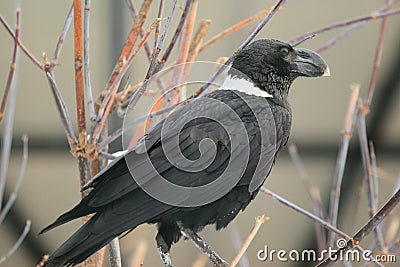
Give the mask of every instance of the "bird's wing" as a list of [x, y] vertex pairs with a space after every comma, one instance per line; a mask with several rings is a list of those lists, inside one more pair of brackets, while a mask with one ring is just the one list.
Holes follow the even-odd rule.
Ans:
[[[232, 93], [231, 97], [225, 97], [221, 106], [221, 100], [215, 100], [212, 95], [191, 102], [169, 115], [167, 119], [154, 127], [138, 144], [135, 149], [115, 163], [94, 180], [91, 185], [93, 189], [89, 195], [90, 200], [88, 204], [92, 207], [99, 207], [105, 205], [138, 188], [138, 184], [145, 185], [160, 180], [160, 175], [171, 183], [189, 187], [195, 187], [204, 185], [214, 181], [223, 173], [231, 158], [232, 165], [241, 165], [237, 161], [246, 157], [245, 152], [251, 153], [248, 148], [250, 143], [254, 143], [258, 125], [251, 123], [246, 123], [245, 128], [241, 128], [237, 125], [239, 116], [231, 110], [227, 106], [243, 114], [250, 111], [237, 95]], [[179, 165], [179, 151], [189, 161], [183, 163], [183, 167]], [[229, 133], [235, 140], [234, 144], [230, 143]], [[237, 168], [236, 173], [239, 180], [241, 169]], [[152, 168], [146, 168], [146, 163], [150, 162]], [[213, 142], [200, 144], [206, 139]], [[182, 195], [182, 201], [189, 196]], [[236, 152], [232, 158], [233, 151]]]

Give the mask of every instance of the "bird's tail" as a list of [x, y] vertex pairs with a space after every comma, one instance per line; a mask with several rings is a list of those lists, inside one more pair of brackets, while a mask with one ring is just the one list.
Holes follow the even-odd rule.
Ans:
[[83, 261], [92, 254], [106, 245], [113, 239], [121, 234], [121, 228], [108, 225], [102, 216], [102, 214], [95, 214], [92, 218], [79, 229], [55, 251], [50, 256], [48, 260], [44, 266], [47, 267], [70, 266], [77, 264]]

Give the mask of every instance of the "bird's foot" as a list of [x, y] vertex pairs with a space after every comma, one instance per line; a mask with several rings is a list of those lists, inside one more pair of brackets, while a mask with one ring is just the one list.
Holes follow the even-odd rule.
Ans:
[[161, 235], [162, 234], [157, 234], [156, 239], [158, 250], [160, 257], [166, 267], [173, 267], [172, 262], [169, 251], [169, 247]]

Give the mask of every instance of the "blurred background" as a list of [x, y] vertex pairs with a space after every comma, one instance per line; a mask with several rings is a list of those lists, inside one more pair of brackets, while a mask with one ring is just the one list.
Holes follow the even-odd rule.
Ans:
[[[70, 154], [68, 144], [45, 76], [20, 52], [16, 75], [17, 96], [12, 154], [7, 178], [6, 197], [11, 192], [17, 178], [21, 161], [22, 150], [20, 138], [24, 132], [29, 136], [29, 156], [27, 169], [16, 203], [0, 228], [0, 255], [4, 255], [22, 232], [26, 219], [33, 221], [30, 233], [20, 248], [2, 266], [35, 266], [43, 254], [51, 252], [81, 224], [80, 219], [36, 238], [38, 231], [76, 204], [80, 198], [77, 162]], [[330, 66], [331, 77], [316, 80], [298, 79], [292, 87], [290, 98], [294, 116], [290, 142], [296, 144], [308, 174], [308, 179], [320, 189], [323, 202], [328, 205], [333, 173], [350, 92], [349, 85], [355, 81], [361, 85], [361, 96], [365, 98], [371, 75], [381, 20], [374, 20], [321, 54]], [[400, 170], [400, 15], [388, 18], [381, 64], [375, 93], [367, 123], [369, 137], [374, 143], [377, 157], [379, 180], [379, 208], [389, 199], [395, 188]], [[264, 214], [272, 219], [264, 224], [247, 251], [248, 266], [306, 266], [306, 263], [259, 262], [256, 253], [266, 245], [272, 250], [314, 248], [316, 241], [313, 221], [260, 193], [255, 201], [235, 221], [239, 234], [243, 240], [253, 226], [255, 216]], [[304, 0], [288, 1], [256, 38], [273, 38], [285, 41], [316, 28], [373, 12], [381, 7], [385, 1], [347, 0], [327, 1]], [[95, 97], [104, 88], [133, 22], [124, 1], [93, 1], [91, 9], [91, 79]], [[35, 1], [21, 1], [21, 41], [39, 60], [44, 51], [51, 57], [72, 1], [39, 0]], [[351, 236], [368, 221], [368, 209], [364, 192], [358, 207], [354, 204], [362, 174], [362, 163], [357, 137], [352, 139], [345, 171], [339, 217], [339, 228]], [[273, 5], [276, 1], [219, 1], [199, 0], [197, 23], [202, 19], [212, 19], [205, 41], [232, 25]], [[264, 186], [308, 210], [312, 210], [312, 203], [299, 174], [285, 149]], [[132, 256], [143, 244], [148, 245], [144, 266], [161, 266], [154, 239], [157, 231], [153, 225], [142, 225], [120, 241], [124, 266], [128, 266]], [[55, 75], [60, 90], [76, 126], [73, 55], [72, 25], [66, 38]], [[221, 40], [200, 54], [198, 60], [214, 61], [223, 56], [229, 57], [244, 40], [257, 23], [253, 24]], [[216, 233], [212, 227], [208, 227], [200, 234], [224, 259], [231, 260], [236, 253], [228, 229]], [[175, 266], [190, 266], [201, 255], [192, 242], [182, 240], [171, 249]], [[13, 41], [4, 28], [0, 26], [0, 78], [4, 88], [8, 73]], [[131, 67], [129, 81], [132, 85], [142, 80], [148, 67], [145, 55], [142, 51]], [[341, 28], [317, 36], [301, 45], [310, 49], [316, 49], [345, 29]], [[0, 14], [13, 26], [15, 16], [15, 2], [10, 0], [0, 2]], [[179, 0], [179, 7], [176, 12], [167, 39], [167, 45], [179, 19], [185, 1]], [[157, 16], [158, 1], [154, 1], [144, 27], [148, 29]], [[123, 120], [112, 116], [111, 129], [119, 128]], [[389, 221], [399, 218], [400, 208], [396, 208]], [[115, 151], [121, 145], [116, 142], [110, 149]], [[0, 124], [0, 129], [3, 136], [4, 124]], [[357, 218], [351, 216], [358, 209]], [[369, 247], [368, 239], [362, 245]], [[171, 1], [166, 1], [166, 11]], [[134, 0], [138, 7], [142, 2]]]

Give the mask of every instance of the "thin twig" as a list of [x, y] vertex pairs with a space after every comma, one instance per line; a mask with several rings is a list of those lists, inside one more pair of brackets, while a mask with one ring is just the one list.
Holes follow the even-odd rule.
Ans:
[[[146, 18], [152, 2], [152, 0], [144, 0], [140, 9], [139, 14], [135, 19], [134, 23], [129, 34], [126, 42], [122, 50], [117, 63], [114, 68], [107, 84], [105, 88], [96, 101], [97, 109], [98, 109], [96, 121], [93, 123], [90, 136], [92, 137], [94, 133], [99, 126], [99, 124], [102, 120], [104, 113], [111, 98], [115, 93], [116, 91], [113, 86], [117, 86], [121, 81], [122, 76], [120, 73], [126, 65], [126, 60], [130, 55], [134, 45], [140, 33], [142, 27]], [[102, 131], [97, 131], [98, 133]]]
[[293, 47], [295, 47], [309, 40], [313, 39], [316, 35], [316, 34], [308, 36], [307, 36], [303, 39], [298, 41], [298, 42], [292, 44]]
[[[325, 43], [324, 45], [314, 50], [319, 53], [320, 53], [333, 46], [334, 45], [338, 42], [350, 36], [354, 32], [362, 27], [367, 24], [368, 21], [363, 21], [353, 25], [343, 32], [333, 38]], [[394, 1], [387, 1], [387, 2], [383, 7], [376, 11], [377, 12], [384, 12], [389, 10], [392, 6], [398, 2], [400, 1], [398, 0]]]
[[64, 41], [72, 20], [74, 16], [74, 11], [73, 4], [72, 4], [67, 16], [59, 38], [55, 49], [53, 58], [51, 63], [52, 63], [53, 66], [57, 65], [58, 63], [59, 56], [61, 52], [62, 46], [64, 43]]
[[[171, 39], [170, 43], [166, 49], [160, 61], [156, 67], [155, 71], [153, 72], [156, 73], [160, 71], [163, 67], [165, 63], [168, 59], [182, 31], [184, 24], [189, 13], [189, 11], [193, 2], [193, 0], [186, 0], [185, 8], [184, 9], [181, 16], [180, 20], [172, 38]], [[155, 50], [156, 52], [157, 50], [157, 46]]]
[[205, 49], [224, 38], [230, 35], [235, 32], [236, 32], [254, 22], [262, 19], [270, 12], [271, 12], [272, 8], [270, 7], [264, 11], [245, 19], [233, 25], [220, 33], [219, 33], [206, 42], [205, 43], [199, 50], [199, 52], [201, 52]]
[[[4, 128], [1, 153], [0, 172], [0, 212], [2, 209], [2, 205], [4, 194], [6, 182], [10, 156], [12, 141], [14, 119], [16, 98], [16, 83], [14, 79], [16, 75], [12, 75], [8, 91], [8, 102], [9, 102], [7, 111], [5, 115], [5, 124]], [[19, 28], [19, 16], [20, 12], [18, 8], [16, 11], [16, 22], [15, 37], [14, 41], [16, 44], [18, 40]], [[15, 48], [13, 52], [13, 58], [15, 52], [15, 66], [18, 61], [19, 55], [18, 50]], [[14, 34], [13, 32], [10, 33]]]
[[376, 50], [374, 62], [373, 69], [369, 86], [367, 98], [366, 105], [370, 106], [374, 92], [375, 87], [379, 68], [382, 54], [384, 37], [386, 29], [387, 23], [387, 19], [386, 17], [382, 19], [379, 38], [378, 39], [378, 44]]
[[[240, 235], [240, 234], [237, 222], [235, 221], [233, 221], [228, 224], [227, 228], [236, 254], [239, 253], [240, 250], [243, 244], [243, 241]], [[239, 262], [240, 266], [243, 267], [250, 267], [250, 264], [247, 256], [245, 255], [247, 254], [243, 254]]]
[[235, 267], [238, 263], [241, 258], [245, 252], [256, 235], [258, 231], [263, 223], [269, 220], [269, 217], [265, 217], [263, 214], [262, 216], [258, 216], [257, 215], [255, 224], [253, 228], [246, 239], [241, 248], [239, 252], [234, 258], [230, 264], [229, 267]]
[[191, 44], [188, 55], [188, 62], [192, 61], [196, 58], [198, 53], [200, 52], [200, 48], [202, 44], [206, 34], [208, 30], [209, 25], [211, 24], [211, 20], [201, 20], [199, 24], [198, 28], [194, 37]]
[[[350, 142], [352, 136], [352, 132], [353, 126], [357, 117], [356, 108], [357, 100], [359, 95], [360, 85], [355, 83], [351, 85], [351, 94], [347, 111], [343, 130], [341, 134], [341, 140], [333, 179], [332, 188], [330, 199], [329, 213], [329, 217], [330, 223], [334, 226], [336, 226], [339, 206], [340, 195], [343, 176], [345, 166]], [[335, 235], [332, 231], [328, 238], [328, 246], [332, 246], [334, 241]]]
[[288, 41], [288, 43], [293, 44], [291, 43], [296, 43], [301, 40], [302, 40], [308, 36], [316, 35], [339, 28], [348, 26], [364, 21], [369, 21], [400, 14], [400, 9], [396, 9], [390, 11], [378, 13], [374, 12], [368, 15], [362, 16], [347, 20], [339, 22], [334, 23], [308, 32], [299, 36], [295, 37]]
[[149, 36], [151, 31], [156, 27], [154, 26], [160, 22], [157, 20], [151, 25], [150, 29], [139, 43], [137, 47], [133, 53], [129, 56], [128, 60], [124, 62], [124, 66], [120, 70], [115, 78], [113, 83], [110, 88], [110, 95], [111, 97], [106, 105], [105, 110], [101, 118], [101, 121], [97, 124], [97, 128], [94, 128], [94, 131], [91, 137], [94, 143], [97, 143], [100, 134], [112, 109], [114, 104], [114, 100], [116, 99], [116, 92], [119, 86], [119, 84], [131, 64], [138, 53]]
[[[0, 111], [0, 123], [2, 119], [3, 118], [7, 100], [9, 91], [12, 83], [13, 82], [15, 67], [17, 55], [18, 46], [17, 41], [14, 41], [14, 46], [13, 50], [12, 57], [9, 69], [9, 72], [3, 97], [1, 104]], [[20, 38], [19, 37], [19, 27], [20, 9], [17, 9], [16, 12], [15, 33], [16, 39]]]
[[344, 238], [349, 238], [351, 237], [334, 226], [315, 215], [311, 213], [296, 205], [282, 197], [267, 189], [263, 187], [261, 187], [260, 192], [261, 192], [269, 196], [273, 199], [276, 200], [281, 203], [313, 220], [319, 223], [327, 229], [328, 229], [334, 232], [340, 236]]
[[91, 120], [95, 120], [95, 114], [92, 91], [90, 75], [90, 26], [90, 16], [91, 0], [85, 0], [84, 14], [83, 37], [83, 42], [84, 48], [83, 46], [84, 64], [84, 79], [85, 83], [86, 101], [88, 109], [89, 117]]
[[30, 230], [31, 225], [31, 221], [29, 220], [27, 220], [23, 231], [18, 239], [12, 247], [5, 255], [0, 258], [0, 264], [1, 264], [8, 258], [13, 254], [14, 254], [17, 249], [18, 249], [29, 232]]
[[71, 150], [73, 150], [77, 142], [76, 136], [74, 132], [72, 124], [68, 110], [59, 90], [55, 81], [51, 73], [50, 72], [46, 72], [46, 77], [47, 77], [50, 88], [55, 101], [59, 115], [65, 131], [66, 133], [67, 139]]
[[[358, 114], [358, 132], [360, 144], [364, 171], [366, 183], [366, 192], [368, 203], [369, 210], [368, 212], [370, 219], [374, 216], [377, 210], [377, 206], [374, 200], [374, 196], [375, 192], [374, 187], [372, 175], [372, 171], [370, 153], [368, 146], [368, 140], [366, 128], [365, 114], [361, 110]], [[374, 228], [375, 236], [383, 236], [379, 228]]]
[[182, 82], [185, 66], [187, 60], [191, 42], [196, 17], [197, 13], [198, 1], [196, 0], [192, 0], [192, 3], [189, 9], [188, 13], [187, 18], [183, 26], [180, 45], [175, 67], [171, 77], [172, 81], [168, 86], [176, 89], [170, 91], [163, 95], [164, 101], [162, 107], [166, 107], [172, 104], [179, 102], [182, 89], [181, 82]]
[[[133, 1], [131, 0], [126, 0], [127, 5], [130, 11], [132, 18], [135, 20], [137, 16], [137, 10], [135, 5]], [[151, 49], [150, 46], [147, 41], [144, 43], [144, 47], [148, 60], [151, 61], [152, 55]], [[140, 35], [142, 39], [145, 34], [145, 31], [142, 25]], [[160, 16], [156, 19], [160, 19], [162, 17]]]
[[162, 33], [157, 46], [154, 52], [153, 53], [153, 57], [143, 82], [137, 89], [132, 96], [129, 101], [127, 101], [132, 107], [136, 106], [136, 105], [138, 101], [146, 90], [149, 82], [150, 77], [155, 73], [156, 67], [156, 66], [160, 52], [164, 43], [165, 38], [171, 22], [174, 11], [176, 6], [177, 0], [173, 0], [171, 5], [170, 8], [168, 16]]
[[43, 66], [42, 65], [33, 55], [23, 44], [15, 35], [11, 28], [3, 17], [4, 16], [0, 15], [0, 21], [3, 25], [7, 31], [18, 45], [20, 48], [33, 63], [33, 64], [37, 66], [38, 68], [43, 70]]
[[7, 215], [12, 206], [15, 202], [22, 182], [24, 177], [28, 159], [28, 137], [25, 135], [22, 136], [23, 147], [23, 151], [22, 160], [18, 177], [16, 183], [15, 183], [13, 191], [9, 197], [9, 198], [6, 204], [0, 213], [0, 226]]
[[[375, 210], [371, 211], [374, 215], [377, 212], [376, 208], [378, 205], [378, 199], [379, 187], [377, 170], [376, 157], [374, 147], [372, 141], [369, 143], [370, 151], [371, 168], [372, 182], [372, 186], [373, 194], [372, 199], [373, 205], [371, 206], [375, 208]], [[376, 248], [377, 248], [379, 252], [385, 245], [383, 236], [382, 231], [380, 226], [377, 226], [376, 230], [374, 231]]]
[[108, 252], [109, 250], [110, 262], [110, 267], [120, 267], [122, 266], [121, 259], [120, 249], [118, 237], [116, 237], [109, 243]]
[[[312, 204], [314, 214], [321, 218], [326, 219], [327, 215], [322, 202], [320, 192], [318, 188], [310, 182], [308, 175], [300, 156], [298, 152], [297, 146], [293, 143], [291, 143], [288, 148], [289, 154], [294, 165], [310, 197]], [[315, 222], [315, 227], [316, 231], [318, 248], [321, 252], [325, 247], [326, 242], [325, 239], [325, 233], [323, 227], [316, 223]]]
[[[153, 51], [154, 51], [157, 45], [159, 36], [160, 34], [160, 25], [159, 23], [156, 27], [155, 31], [154, 40]], [[158, 12], [157, 16], [161, 20], [164, 9], [164, 0], [160, 0]]]
[[398, 204], [400, 201], [400, 190], [398, 190], [382, 208], [369, 220], [367, 224], [362, 227], [353, 237], [353, 238], [348, 241], [346, 246], [340, 249], [333, 255], [327, 258], [318, 265], [318, 267], [329, 266], [338, 259], [337, 255], [351, 249], [352, 248], [357, 245], [368, 235], [385, 219]]
[[[303, 215], [319, 223], [327, 229], [334, 232], [348, 241], [351, 237], [345, 233], [334, 226], [313, 214], [296, 205], [284, 198], [269, 190], [264, 187], [261, 187], [259, 191], [267, 195], [273, 199], [298, 212]], [[357, 245], [355, 248], [360, 251], [364, 251], [364, 250], [361, 246]], [[372, 262], [375, 259], [370, 254], [369, 258]], [[376, 262], [374, 262], [377, 266], [383, 266]]]

